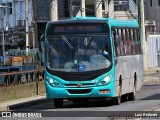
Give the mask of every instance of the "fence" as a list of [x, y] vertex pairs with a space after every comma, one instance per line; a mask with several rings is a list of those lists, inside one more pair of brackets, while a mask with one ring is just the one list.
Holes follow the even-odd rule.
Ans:
[[149, 58], [148, 56], [149, 60], [149, 67], [160, 67], [160, 35], [149, 35], [147, 39], [148, 43], [148, 48]]
[[[29, 97], [34, 95], [43, 94], [45, 93], [44, 73], [44, 70], [42, 69], [38, 69], [40, 70], [31, 70], [27, 71], [13, 72], [8, 73], [3, 71], [3, 72], [0, 73], [0, 81], [4, 80], [1, 82], [0, 91], [0, 101], [4, 101], [13, 99], [17, 99], [22, 98]], [[24, 79], [25, 77], [25, 81]]]

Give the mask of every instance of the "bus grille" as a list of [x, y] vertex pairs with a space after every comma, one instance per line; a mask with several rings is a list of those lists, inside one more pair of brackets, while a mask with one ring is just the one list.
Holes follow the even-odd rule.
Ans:
[[71, 94], [86, 94], [90, 93], [92, 89], [83, 89], [81, 90], [69, 90], [67, 91]]
[[[95, 83], [82, 83], [83, 88], [84, 87], [88, 87], [95, 86]], [[64, 84], [65, 87], [77, 87], [77, 84]]]

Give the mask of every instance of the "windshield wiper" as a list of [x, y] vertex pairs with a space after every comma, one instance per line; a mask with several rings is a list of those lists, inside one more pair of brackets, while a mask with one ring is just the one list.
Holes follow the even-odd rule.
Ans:
[[70, 48], [70, 49], [74, 49], [74, 48], [69, 42], [65, 36], [61, 35], [60, 36]]
[[92, 42], [94, 39], [94, 37], [92, 36], [89, 41], [85, 48], [86, 51], [90, 46]]
[[[75, 50], [74, 47], [70, 44], [70, 42], [67, 40], [67, 38], [64, 36], [63, 35], [60, 35], [60, 36], [69, 47], [72, 50], [72, 53], [71, 54], [72, 54], [72, 59], [73, 59], [74, 66], [73, 66], [74, 68], [77, 69], [77, 67], [76, 67], [77, 63], [75, 61], [77, 61], [77, 59], [75, 59]], [[78, 63], [79, 64], [79, 63]]]

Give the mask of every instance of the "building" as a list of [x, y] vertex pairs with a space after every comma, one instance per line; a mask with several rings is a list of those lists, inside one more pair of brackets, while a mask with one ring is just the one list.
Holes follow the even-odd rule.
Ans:
[[[7, 6], [5, 7], [1, 7], [0, 10], [0, 17], [1, 15], [0, 22], [0, 44], [2, 47], [2, 29], [4, 26], [4, 36], [5, 50], [7, 51], [8, 49], [15, 48], [25, 49], [25, 19], [26, 21], [25, 14], [25, 0], [0, 0], [0, 5], [3, 6]], [[29, 26], [30, 30], [29, 29], [30, 40], [32, 35], [31, 33], [32, 19], [32, 15], [31, 0], [29, 0], [29, 4], [28, 15]]]
[[[0, 13], [1, 17], [0, 22], [0, 44], [2, 45], [1, 40], [2, 42], [2, 20], [3, 18], [3, 23], [5, 34], [5, 45], [10, 44], [14, 41], [15, 42], [16, 40], [14, 39], [23, 39], [23, 45], [20, 45], [21, 49], [25, 49], [25, 19], [26, 21], [25, 14], [25, 0], [0, 0], [0, 5], [3, 6], [8, 6], [5, 8], [0, 8]], [[29, 30], [29, 42], [31, 49], [33, 45], [33, 32], [32, 28], [34, 24], [34, 26], [35, 32], [38, 34], [35, 34], [36, 41], [35, 42], [36, 47], [38, 47], [40, 45], [38, 44], [41, 36], [44, 32], [45, 28], [47, 22], [51, 20], [51, 13], [52, 7], [56, 6], [51, 4], [52, 0], [28, 0], [29, 2], [28, 6], [29, 6], [28, 12]], [[70, 13], [69, 6], [70, 4], [68, 0], [57, 0], [58, 2], [58, 19], [66, 19], [70, 18]], [[7, 47], [6, 49], [7, 51], [7, 48], [10, 49], [10, 47]], [[16, 45], [14, 44], [12, 44], [12, 45]]]
[[[34, 46], [33, 45], [33, 37], [34, 35], [36, 39], [35, 44], [37, 48], [39, 45], [39, 41], [41, 36], [44, 32], [45, 28], [47, 22], [51, 20], [52, 17], [56, 17], [50, 12], [54, 12], [55, 5], [57, 2], [57, 8], [58, 20], [67, 19], [71, 18], [72, 17], [81, 16], [83, 11], [81, 10], [85, 8], [85, 16], [96, 16], [96, 10], [100, 8], [101, 13], [102, 11], [102, 16], [100, 15], [100, 17], [108, 17], [119, 19], [137, 19], [138, 13], [138, 9], [135, 3], [137, 3], [137, 0], [102, 0], [102, 2], [96, 2], [96, 0], [84, 0], [84, 8], [81, 8], [82, 1], [80, 0], [28, 0], [29, 2], [28, 16], [29, 20], [29, 36], [30, 34], [29, 41], [30, 47]], [[4, 8], [4, 16], [5, 38], [5, 44], [9, 43], [10, 41], [14, 41], [13, 38], [19, 39], [19, 38], [24, 40], [24, 44], [19, 46], [24, 46], [20, 49], [25, 49], [25, 4], [25, 0], [0, 0], [0, 5], [9, 7]], [[32, 34], [33, 32], [32, 28], [34, 28], [36, 35]], [[0, 8], [0, 13], [2, 17], [2, 8]], [[2, 31], [2, 24], [0, 24], [0, 31]], [[0, 23], [2, 23], [2, 19], [0, 19]], [[1, 35], [0, 39], [2, 39]]]
[[150, 33], [156, 32], [160, 33], [160, 0], [144, 0], [145, 10], [145, 14], [146, 26], [146, 30]]

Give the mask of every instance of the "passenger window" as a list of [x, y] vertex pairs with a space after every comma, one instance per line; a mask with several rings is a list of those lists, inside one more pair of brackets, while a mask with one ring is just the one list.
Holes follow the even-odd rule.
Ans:
[[115, 38], [116, 47], [117, 55], [120, 56], [121, 54], [121, 50], [120, 46], [121, 36], [120, 37], [121, 33], [120, 35], [120, 29], [117, 29], [116, 35]]
[[134, 56], [136, 53], [136, 36], [135, 29], [133, 29], [133, 38], [132, 42], [133, 54]]
[[128, 29], [126, 29], [126, 36], [127, 40], [126, 38], [127, 46], [127, 55], [131, 55], [132, 54], [131, 51], [131, 43], [130, 30]]
[[127, 51], [126, 36], [125, 31], [125, 29], [122, 29], [122, 34], [121, 32], [122, 36], [122, 55], [126, 55]]
[[134, 34], [135, 36], [134, 40], [135, 44], [134, 49], [135, 47], [135, 54], [139, 54], [139, 50], [138, 37], [138, 32], [135, 28], [134, 30]]

